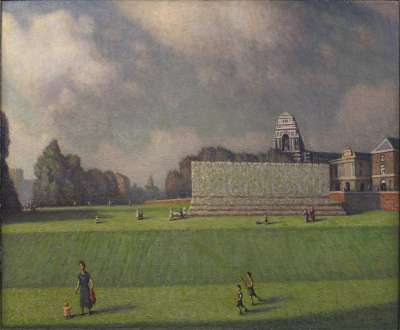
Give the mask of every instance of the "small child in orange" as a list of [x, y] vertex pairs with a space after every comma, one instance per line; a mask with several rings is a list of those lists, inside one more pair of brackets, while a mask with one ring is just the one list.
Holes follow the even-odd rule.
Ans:
[[63, 309], [64, 313], [64, 317], [65, 319], [69, 319], [72, 318], [71, 309], [71, 307], [68, 301], [65, 301]]

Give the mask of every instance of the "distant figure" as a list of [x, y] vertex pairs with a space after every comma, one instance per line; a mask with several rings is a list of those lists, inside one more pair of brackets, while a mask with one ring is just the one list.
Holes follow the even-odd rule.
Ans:
[[261, 301], [261, 300], [257, 295], [254, 288], [254, 283], [252, 278], [252, 274], [251, 272], [247, 272], [244, 280], [242, 279], [244, 282], [246, 286], [251, 300], [251, 304], [254, 305], [254, 297]]
[[89, 202], [88, 200], [87, 205], [90, 206], [91, 204], [90, 200]]
[[76, 207], [77, 205], [77, 203], [74, 199], [73, 204], [73, 206]]
[[311, 207], [310, 212], [311, 221], [314, 222], [315, 222], [315, 211], [314, 207]]
[[186, 209], [182, 208], [179, 209], [179, 211], [174, 211], [171, 207], [170, 209], [169, 216], [169, 220], [174, 220], [176, 218], [181, 218], [181, 219], [185, 218], [186, 214]]
[[112, 205], [112, 203], [110, 199], [108, 202], [108, 206], [111, 207]]
[[256, 221], [257, 226], [258, 225], [265, 224], [269, 224], [268, 220], [268, 216], [266, 215], [264, 220], [263, 221], [259, 220]]
[[90, 274], [88, 273], [86, 269], [86, 265], [84, 261], [80, 261], [79, 263], [80, 269], [80, 273], [79, 271], [77, 285], [75, 291], [76, 295], [80, 291], [80, 299], [81, 315], [85, 314], [84, 313], [84, 308], [88, 309], [89, 316], [91, 314], [91, 310], [93, 306], [91, 298], [92, 294], [93, 285], [93, 281]]
[[305, 222], [306, 224], [309, 220], [309, 211], [306, 209], [304, 209], [303, 213]]
[[100, 220], [98, 216], [96, 214], [95, 221], [96, 224], [100, 223]]
[[144, 219], [144, 215], [142, 210], [141, 209], [137, 209], [136, 214], [137, 221], [138, 220], [142, 220]]
[[238, 288], [236, 300], [236, 307], [238, 310], [239, 314], [242, 314], [242, 307], [246, 313], [248, 311], [244, 304], [243, 303], [243, 295], [240, 284], [238, 284], [237, 287]]
[[72, 318], [71, 309], [71, 307], [68, 301], [65, 301], [64, 304], [63, 311], [64, 317], [65, 319], [69, 319]]

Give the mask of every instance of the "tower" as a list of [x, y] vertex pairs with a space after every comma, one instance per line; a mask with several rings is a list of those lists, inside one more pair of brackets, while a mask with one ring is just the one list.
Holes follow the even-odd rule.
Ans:
[[278, 118], [273, 136], [273, 148], [281, 152], [290, 153], [296, 161], [300, 162], [304, 161], [304, 157], [305, 151], [303, 140], [300, 134], [297, 123], [293, 115], [287, 112], [283, 112]]

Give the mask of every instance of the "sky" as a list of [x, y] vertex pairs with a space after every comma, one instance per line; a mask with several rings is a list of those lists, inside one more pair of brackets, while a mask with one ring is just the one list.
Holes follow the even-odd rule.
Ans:
[[10, 122], [11, 140], [9, 166], [24, 169], [26, 178], [33, 177], [33, 164], [51, 139], [57, 139], [64, 153], [78, 153], [85, 168], [95, 167], [125, 173], [134, 182], [143, 184], [150, 174], [162, 188], [167, 170], [176, 168], [180, 159], [189, 154], [196, 154], [203, 146], [224, 146], [235, 151], [266, 152], [272, 143], [272, 134], [278, 115], [286, 110], [295, 116], [307, 149], [321, 151], [340, 151], [349, 146], [358, 151], [370, 151], [386, 136], [398, 136], [399, 38], [398, 3], [389, 1], [342, 2], [338, 1], [217, 1], [213, 2], [187, 1], [22, 1], [2, 3], [2, 107]]

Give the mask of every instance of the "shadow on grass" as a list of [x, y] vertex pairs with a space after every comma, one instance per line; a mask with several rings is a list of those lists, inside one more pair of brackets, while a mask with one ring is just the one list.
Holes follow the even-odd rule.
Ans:
[[279, 296], [276, 296], [272, 297], [265, 299], [260, 298], [260, 303], [263, 304], [273, 304], [278, 303], [284, 301], [288, 299], [288, 297]]
[[[210, 322], [205, 321], [193, 322], [186, 320], [167, 322], [150, 322], [102, 324], [92, 324], [82, 325], [72, 324], [61, 327], [58, 325], [52, 326], [47, 324], [43, 325], [38, 324], [29, 326], [25, 326], [25, 328], [69, 329], [73, 328], [86, 329], [105, 329], [109, 328], [132, 329], [148, 328], [167, 329], [261, 329], [288, 330], [331, 330], [335, 329], [346, 330], [390, 330], [397, 329], [398, 321], [398, 302], [386, 303], [388, 304], [376, 305], [354, 309], [327, 313], [309, 314], [297, 317], [268, 319], [269, 315], [267, 312], [278, 307], [270, 306], [268, 308], [259, 312], [266, 312], [264, 320], [251, 320], [251, 313], [239, 320]], [[232, 315], [237, 314], [236, 310], [232, 307]], [[87, 316], [88, 320], [92, 316]], [[19, 328], [15, 325], [14, 329]]]
[[267, 306], [257, 307], [257, 305], [261, 306], [259, 305], [261, 304], [257, 304], [255, 305], [251, 305], [248, 309], [248, 314], [255, 314], [266, 313], [270, 311], [275, 310], [279, 308], [278, 306]]
[[90, 221], [95, 219], [96, 215], [100, 217], [100, 221], [107, 218], [111, 218], [111, 216], [103, 214], [94, 209], [45, 209], [43, 210], [38, 210], [33, 212], [29, 211], [26, 211], [19, 214], [8, 217], [4, 219], [3, 224], [20, 223], [48, 222], [64, 221], [85, 220]]
[[126, 312], [133, 310], [136, 306], [132, 304], [126, 304], [124, 305], [118, 305], [100, 308], [97, 308], [92, 311], [92, 314], [107, 313]]

